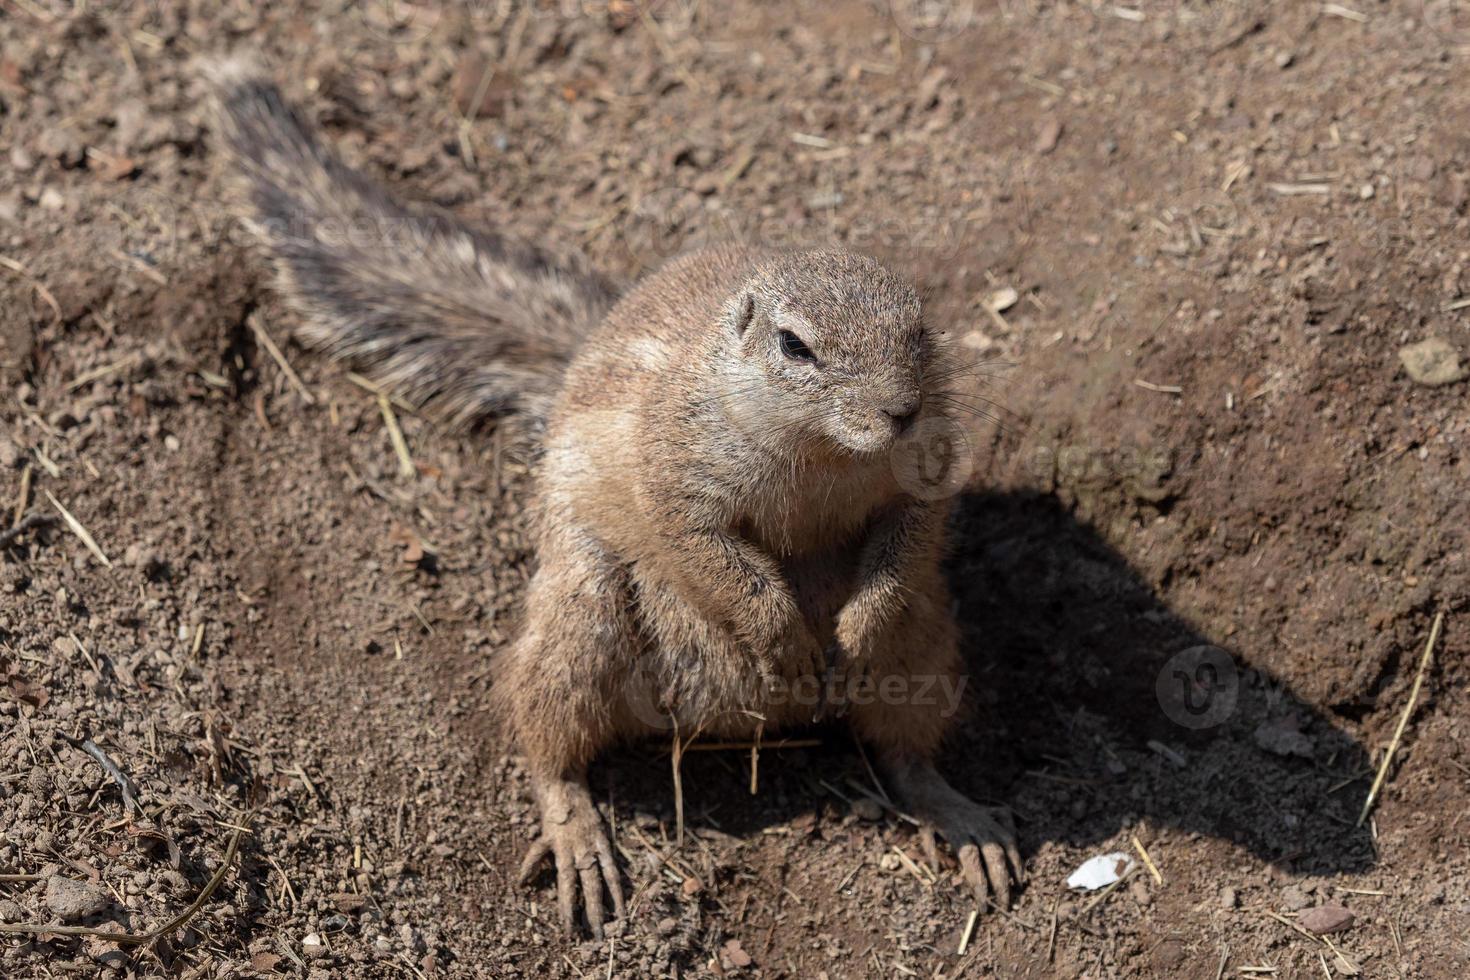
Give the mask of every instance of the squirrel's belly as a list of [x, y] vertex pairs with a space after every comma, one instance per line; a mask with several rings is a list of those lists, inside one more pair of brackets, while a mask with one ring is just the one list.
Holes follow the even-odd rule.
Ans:
[[[762, 673], [756, 656], [665, 585], [635, 566], [631, 571], [635, 612], [643, 642], [634, 669], [628, 672], [620, 698], [634, 727], [653, 733], [678, 730], [686, 739], [698, 730], [704, 737], [741, 738], [811, 723], [830, 713], [834, 706], [827, 678], [799, 675], [775, 662], [771, 673]], [[792, 582], [809, 617], [828, 621], [813, 624], [824, 641], [831, 639], [831, 616], [841, 601], [825, 595], [827, 580], [801, 568]]]
[[778, 733], [833, 717], [844, 711], [842, 684], [826, 677], [762, 677], [757, 671], [727, 670], [730, 665], [695, 657], [674, 668], [662, 657], [652, 656], [640, 660], [637, 669], [625, 675], [621, 704], [624, 731], [646, 735], [677, 734], [684, 738], [746, 739]]

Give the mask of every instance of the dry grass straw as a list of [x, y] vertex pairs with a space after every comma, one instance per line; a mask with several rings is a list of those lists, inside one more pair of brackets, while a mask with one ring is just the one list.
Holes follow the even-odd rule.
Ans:
[[1408, 702], [1401, 715], [1390, 743], [1385, 752], [1377, 774], [1355, 825], [1361, 827], [1367, 818], [1386, 780], [1395, 753], [1418, 700], [1442, 627], [1444, 615], [1441, 610], [1436, 616], [1417, 671]]
[[316, 404], [316, 399], [296, 372], [289, 363], [281, 350], [259, 322], [259, 317], [253, 314], [247, 318], [247, 324], [259, 343], [267, 352], [280, 369], [288, 382], [298, 393], [307, 404], [312, 405]]
[[57, 499], [50, 491], [43, 489], [43, 493], [60, 514], [63, 520], [71, 531], [78, 537], [93, 555], [104, 567], [111, 568], [112, 563], [91, 534]]
[[[34, 935], [94, 937], [124, 945], [141, 946], [149, 944], [188, 924], [209, 900], [232, 868], [245, 827], [236, 827], [231, 835], [224, 855], [216, 872], [188, 908], [159, 927], [146, 933], [137, 934], [84, 927], [37, 923], [0, 924], [0, 933]], [[253, 821], [255, 814], [253, 811], [244, 821], [247, 825]]]

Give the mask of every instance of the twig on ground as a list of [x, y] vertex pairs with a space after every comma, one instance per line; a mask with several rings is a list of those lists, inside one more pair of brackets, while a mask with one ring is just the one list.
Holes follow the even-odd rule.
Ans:
[[900, 848], [895, 843], [892, 847], [893, 852], [898, 858], [902, 867], [912, 875], [924, 886], [932, 888], [936, 881], [929, 875]]
[[877, 792], [886, 804], [892, 805], [892, 801], [876, 772], [860, 740], [856, 744], [860, 757]]
[[33, 468], [28, 461], [23, 468], [20, 483], [12, 510], [13, 516], [10, 523], [12, 527], [21, 523], [29, 504]]
[[1132, 839], [1132, 843], [1152, 876], [1158, 884], [1162, 885], [1165, 882], [1161, 873], [1137, 836], [1133, 834]]
[[635, 837], [654, 855], [656, 859], [677, 877], [681, 884], [685, 879], [696, 876], [693, 871], [686, 867], [671, 856], [665, 855], [659, 847], [634, 823], [630, 822], [626, 824], [630, 833]]
[[1355, 826], [1361, 827], [1367, 818], [1385, 781], [1395, 753], [1418, 700], [1427, 671], [1432, 661], [1432, 655], [1442, 627], [1444, 616], [1442, 610], [1436, 616], [1417, 671], [1408, 702], [1401, 715], [1390, 743], [1385, 752], [1377, 774]]
[[410, 478], [416, 475], [417, 471], [388, 396], [385, 392], [380, 391], [377, 396], [378, 404], [394, 451], [398, 459], [400, 477]]
[[387, 394], [391, 402], [402, 411], [413, 413], [418, 413], [418, 408], [413, 404], [384, 386], [369, 378], [355, 372], [347, 371], [344, 376], [355, 385], [375, 395], [382, 394]]
[[90, 533], [56, 498], [50, 491], [43, 488], [43, 492], [52, 505], [56, 508], [67, 525], [104, 567], [111, 568], [112, 564], [95, 539]]
[[[232, 867], [245, 827], [237, 827], [231, 836], [219, 868], [188, 908], [158, 928], [142, 934], [120, 932], [84, 927], [37, 923], [0, 924], [0, 933], [28, 935], [77, 936], [98, 938], [124, 945], [142, 946], [147, 945], [189, 923], [198, 913], [218, 888]], [[254, 821], [255, 812], [251, 812], [244, 822], [247, 826]]]
[[961, 937], [957, 951], [957, 955], [962, 956], [966, 953], [978, 919], [980, 911], [978, 907], [971, 912], [964, 930]]
[[131, 354], [115, 362], [84, 372], [65, 385], [66, 392], [74, 391], [88, 384], [130, 367], [139, 361], [141, 355]]
[[1137, 873], [1140, 869], [1135, 866], [1105, 888], [1073, 917], [1079, 919], [1084, 917], [1100, 904], [1122, 885], [1126, 881]]
[[34, 512], [19, 521], [14, 527], [0, 533], [0, 549], [7, 547], [16, 539], [30, 530], [55, 523], [56, 518], [50, 515]]
[[247, 318], [247, 324], [261, 345], [275, 362], [289, 383], [308, 405], [316, 404], [316, 399], [296, 372], [289, 363], [280, 349], [258, 321], [258, 317], [253, 314]]
[[16, 273], [29, 282], [37, 293], [53, 312], [56, 323], [61, 324], [64, 320], [62, 310], [55, 297], [42, 281], [31, 273], [25, 265], [6, 256], [0, 256], [0, 265]]
[[72, 745], [92, 758], [116, 784], [120, 790], [125, 811], [130, 809], [141, 815], [143, 811], [136, 798], [139, 792], [138, 788], [131, 778], [98, 746], [91, 739], [75, 740], [67, 739]]
[[732, 751], [747, 752], [756, 748], [765, 751], [814, 747], [821, 746], [822, 740], [813, 738], [787, 738], [774, 741], [735, 741], [691, 742], [682, 746], [684, 753], [706, 751]]
[[758, 773], [760, 744], [764, 729], [763, 722], [757, 726], [754, 740], [750, 748], [750, 770], [749, 793], [752, 797], [758, 795]]

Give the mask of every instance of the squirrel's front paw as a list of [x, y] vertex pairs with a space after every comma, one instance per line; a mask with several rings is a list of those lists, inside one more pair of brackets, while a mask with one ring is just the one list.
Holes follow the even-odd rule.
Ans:
[[881, 610], [868, 603], [852, 602], [842, 609], [836, 619], [834, 635], [836, 645], [854, 662], [866, 662], [877, 644], [881, 642], [889, 627], [890, 620], [883, 615]]
[[790, 680], [795, 680], [810, 677], [824, 678], [828, 668], [827, 651], [802, 621], [780, 639], [776, 655], [779, 659], [777, 673]]
[[594, 937], [602, 939], [607, 917], [603, 886], [612, 897], [614, 916], [621, 918], [624, 913], [624, 897], [612, 849], [601, 820], [584, 785], [561, 783], [547, 791], [543, 798], [541, 835], [532, 845], [522, 864], [519, 880], [525, 884], [548, 854], [553, 857], [557, 878], [558, 902], [563, 927], [570, 935], [576, 931], [575, 919], [579, 887], [587, 921]]
[[827, 668], [826, 651], [802, 618], [793, 612], [778, 619], [768, 620], [763, 628], [749, 632], [747, 641], [763, 683], [769, 684], [778, 679], [790, 681], [809, 676], [823, 677]]

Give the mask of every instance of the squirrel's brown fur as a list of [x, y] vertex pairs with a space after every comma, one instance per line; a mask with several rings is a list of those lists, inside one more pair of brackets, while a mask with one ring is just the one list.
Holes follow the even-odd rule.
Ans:
[[[571, 926], [580, 890], [589, 925], [599, 934], [606, 917], [604, 887], [621, 913], [623, 895], [610, 844], [587, 790], [586, 767], [617, 740], [663, 731], [747, 738], [844, 711], [912, 812], [951, 841], [970, 886], [1004, 905], [1021, 866], [1011, 831], [946, 784], [931, 763], [951, 717], [917, 691], [927, 682], [954, 690], [962, 670], [941, 559], [948, 506], [912, 495], [892, 463], [894, 447], [908, 426], [965, 404], [947, 390], [957, 373], [909, 285], [874, 261], [835, 249], [788, 253], [727, 245], [676, 258], [613, 304], [611, 289], [582, 264], [557, 264], [541, 249], [467, 229], [436, 213], [407, 238], [339, 245], [324, 241], [316, 222], [345, 215], [394, 223], [422, 214], [403, 207], [324, 151], [259, 74], [234, 65], [215, 73], [224, 143], [246, 179], [253, 219], [280, 272], [281, 290], [302, 313], [305, 340], [363, 362], [416, 395], [446, 399], [452, 417], [520, 411], [544, 415], [535, 528], [539, 565], [528, 592], [523, 633], [497, 664], [496, 691], [528, 764], [544, 823], [523, 870], [554, 856], [562, 917]], [[898, 697], [844, 696], [885, 686]]]
[[422, 402], [455, 424], [470, 423], [483, 416], [516, 413], [537, 422], [543, 418], [572, 353], [615, 300], [615, 290], [578, 255], [561, 255], [507, 236], [469, 227], [436, 208], [406, 207], [323, 148], [271, 81], [247, 58], [231, 58], [206, 70], [215, 92], [214, 125], [242, 183], [247, 225], [272, 253], [280, 291], [302, 314], [301, 335], [307, 342], [352, 361], [409, 398]]

